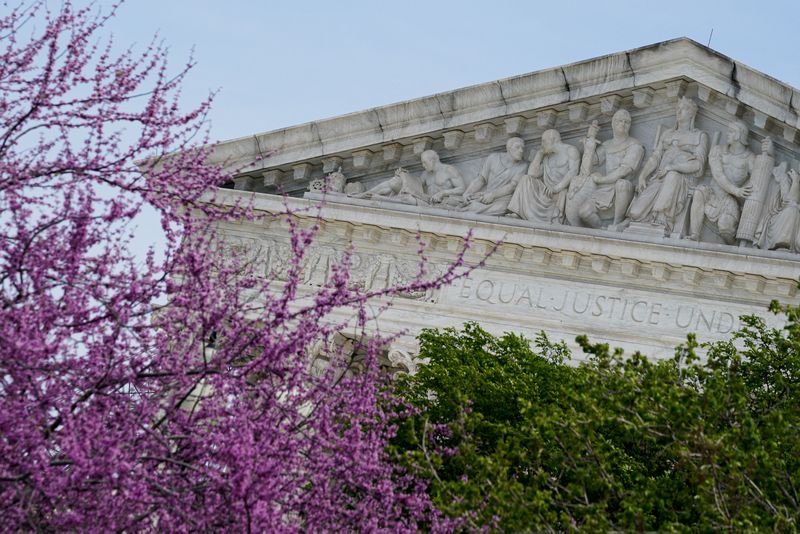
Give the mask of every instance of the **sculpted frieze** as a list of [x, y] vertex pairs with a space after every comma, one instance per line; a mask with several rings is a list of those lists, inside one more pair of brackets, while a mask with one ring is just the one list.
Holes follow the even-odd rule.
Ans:
[[507, 141], [505, 153], [493, 153], [488, 156], [478, 176], [472, 182], [463, 195], [463, 210], [469, 212], [490, 215], [505, 215], [508, 211], [508, 207], [520, 179], [525, 174], [528, 163], [524, 160], [524, 140], [518, 137], [513, 137]]
[[[507, 140], [504, 151], [492, 152], [479, 159], [450, 161], [431, 147], [420, 154], [421, 172], [417, 176], [407, 168], [398, 167], [392, 176], [362, 191], [357, 181], [348, 182], [339, 170], [332, 194], [382, 203], [415, 206], [418, 211], [445, 210], [454, 218], [470, 214], [521, 219], [539, 226], [552, 224], [616, 232], [626, 235], [647, 235], [656, 238], [682, 238], [695, 241], [771, 250], [800, 251], [800, 217], [797, 210], [800, 194], [788, 162], [778, 162], [773, 141], [762, 133], [753, 134], [745, 121], [732, 115], [725, 124], [718, 111], [710, 123], [707, 116], [702, 128], [696, 124], [700, 110], [698, 101], [686, 96], [673, 101], [674, 119], [663, 123], [650, 118], [638, 137], [630, 132], [635, 120], [624, 106], [617, 108], [610, 121], [610, 135], [601, 135], [600, 115], [581, 114], [588, 122], [585, 136], [576, 141], [574, 125], [565, 141], [556, 121], [549, 122], [539, 138], [528, 141], [516, 135]], [[750, 149], [757, 142], [761, 145], [759, 153]], [[669, 110], [662, 100], [659, 113]], [[444, 145], [446, 151], [454, 149], [452, 143]]]
[[520, 179], [509, 204], [508, 210], [523, 219], [548, 223], [562, 223], [564, 219], [567, 190], [573, 178], [577, 175], [580, 164], [580, 154], [577, 148], [562, 141], [559, 132], [553, 128], [542, 133], [542, 146], [536, 153], [526, 175]]
[[630, 205], [628, 213], [630, 220], [634, 222], [647, 222], [663, 227], [666, 234], [671, 232], [678, 217], [686, 206], [689, 198], [690, 178], [701, 178], [705, 169], [709, 146], [709, 138], [707, 133], [696, 128], [694, 124], [698, 109], [697, 103], [687, 98], [683, 98], [678, 102], [675, 128], [661, 133], [654, 151], [646, 162], [638, 178], [637, 194]]

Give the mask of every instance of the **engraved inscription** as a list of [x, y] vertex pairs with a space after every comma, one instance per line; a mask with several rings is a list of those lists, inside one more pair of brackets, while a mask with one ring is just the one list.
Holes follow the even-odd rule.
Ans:
[[718, 335], [729, 333], [739, 327], [739, 317], [725, 309], [688, 303], [663, 302], [653, 297], [628, 296], [606, 293], [598, 289], [569, 289], [549, 284], [545, 285], [495, 280], [486, 278], [481, 280], [469, 279], [462, 280], [456, 294], [459, 299], [475, 301], [491, 305], [510, 306], [579, 318], [583, 317], [642, 326], [649, 326]]

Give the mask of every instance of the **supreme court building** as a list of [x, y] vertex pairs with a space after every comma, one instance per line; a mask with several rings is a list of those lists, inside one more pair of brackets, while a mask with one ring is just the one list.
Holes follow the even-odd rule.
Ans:
[[[323, 226], [307, 260], [303, 277], [309, 287], [323, 283], [333, 260], [352, 243], [354, 276], [367, 288], [378, 289], [413, 279], [418, 267], [417, 234], [427, 243], [432, 272], [441, 271], [452, 259], [471, 230], [474, 242], [467, 259], [474, 261], [502, 242], [484, 266], [448, 288], [396, 297], [391, 307], [380, 314], [376, 327], [387, 334], [402, 332], [388, 356], [394, 365], [413, 370], [414, 339], [420, 328], [454, 326], [475, 320], [492, 333], [515, 331], [531, 337], [542, 330], [574, 347], [577, 334], [654, 357], [667, 357], [693, 331], [701, 342], [724, 339], [738, 326], [740, 315], [755, 313], [777, 322], [765, 309], [772, 299], [796, 304], [800, 263], [800, 91], [686, 38], [682, 38], [572, 64], [225, 142], [214, 153], [215, 160], [238, 170], [233, 188], [222, 193], [225, 203], [252, 198], [255, 209], [273, 212], [316, 205], [324, 198]], [[290, 250], [284, 225], [243, 223], [224, 227], [226, 240], [253, 253], [268, 273], [278, 273]]]

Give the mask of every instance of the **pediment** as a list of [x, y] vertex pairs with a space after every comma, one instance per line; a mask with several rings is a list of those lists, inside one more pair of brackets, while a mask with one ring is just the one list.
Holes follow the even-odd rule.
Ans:
[[[443, 135], [450, 131], [463, 133], [468, 141], [487, 124], [494, 126], [493, 135], [479, 142], [501, 146], [505, 136], [522, 133], [533, 141], [556, 113], [556, 127], [580, 126], [604, 100], [604, 110], [619, 105], [644, 112], [663, 97], [674, 98], [684, 93], [697, 97], [705, 108], [744, 118], [752, 124], [756, 134], [771, 135], [795, 147], [800, 117], [800, 91], [689, 39], [681, 38], [615, 54], [380, 107], [224, 142], [216, 146], [214, 159], [240, 171], [240, 176], [254, 179], [251, 188], [263, 192], [276, 192], [279, 183], [287, 193], [300, 194], [310, 180], [332, 171], [341, 164], [349, 179], [357, 179], [398, 163], [409, 164], [426, 137], [444, 143]], [[274, 171], [263, 185], [264, 172]], [[310, 169], [297, 166], [311, 164]], [[461, 152], [471, 148], [468, 143]]]
[[[800, 175], [792, 189], [792, 169], [800, 171], [798, 91], [689, 39], [678, 39], [604, 57], [222, 143], [215, 148], [214, 159], [236, 170], [233, 190], [220, 197], [227, 203], [255, 193], [255, 209], [265, 211], [296, 210], [326, 200], [323, 246], [311, 256], [332, 257], [351, 242], [365, 255], [362, 264], [390, 279], [415, 261], [415, 232], [427, 242], [435, 264], [445, 266], [467, 233], [472, 231], [477, 256], [503, 242], [484, 269], [458, 287], [399, 306], [388, 323], [398, 332], [416, 329], [423, 313], [425, 326], [458, 324], [479, 314], [498, 328], [536, 332], [543, 327], [567, 340], [591, 326], [596, 336], [629, 348], [667, 356], [689, 328], [715, 340], [732, 330], [738, 313], [760, 313], [772, 298], [796, 303], [800, 261]], [[433, 202], [434, 187], [445, 190], [453, 184], [423, 166], [423, 155], [434, 153], [446, 174], [455, 173], [465, 181], [462, 196], [488, 172], [495, 180], [504, 167], [523, 170], [506, 175], [519, 202], [499, 211], [475, 209], [470, 200], [453, 194], [450, 202]], [[541, 186], [559, 172], [530, 170], [553, 130], [560, 136], [560, 154], [578, 169], [562, 193], [573, 194], [559, 206], [554, 192]], [[279, 250], [286, 233], [278, 227], [245, 226], [227, 229], [262, 251]], [[626, 156], [634, 170], [621, 172], [602, 196], [583, 186], [596, 176], [615, 176]], [[577, 224], [567, 214], [570, 197], [572, 207], [596, 206], [598, 219], [593, 226], [581, 209]], [[520, 138], [523, 148], [518, 166], [509, 165], [509, 139]], [[324, 279], [326, 260], [313, 260], [308, 280]], [[624, 109], [631, 120], [625, 137], [613, 128], [614, 116], [624, 117]], [[615, 202], [627, 189], [631, 194], [618, 225]], [[318, 190], [327, 175], [335, 191], [324, 194]], [[659, 336], [655, 345], [641, 328], [644, 323]], [[642, 174], [647, 174], [643, 191], [635, 191]], [[542, 166], [564, 164], [554, 156]], [[692, 121], [678, 117], [689, 109]], [[371, 270], [364, 280], [377, 281]], [[586, 140], [595, 136], [594, 149]]]
[[[468, 190], [492, 154], [502, 154], [509, 138], [524, 140], [524, 160], [531, 163], [542, 146], [542, 134], [555, 129], [563, 142], [583, 152], [589, 126], [596, 122], [598, 145], [612, 138], [612, 118], [619, 109], [630, 114], [630, 134], [645, 150], [638, 167], [625, 178], [636, 189], [636, 175], [657, 150], [663, 133], [675, 130], [677, 102], [688, 100], [696, 106], [693, 128], [706, 136], [705, 160], [715, 146], [725, 147], [727, 132], [734, 121], [747, 131], [746, 148], [755, 156], [761, 153], [763, 139], [770, 138], [772, 166], [784, 165], [782, 177], [761, 176], [760, 192], [763, 214], [745, 216], [764, 233], [766, 212], [787, 201], [790, 169], [798, 168], [798, 109], [800, 94], [790, 87], [688, 39], [679, 39], [559, 67], [245, 138], [221, 144], [215, 149], [215, 159], [238, 168], [235, 189], [320, 199], [318, 189], [324, 176], [340, 170], [350, 192], [368, 191], [391, 180], [399, 167], [425, 180], [420, 155], [433, 149], [441, 162], [459, 172]], [[687, 176], [688, 196], [681, 191], [663, 232], [651, 226], [659, 218], [649, 213], [638, 218], [648, 224], [625, 229], [607, 207], [592, 225], [572, 217], [551, 218], [534, 212], [530, 215], [464, 208], [470, 202], [418, 203], [412, 210], [459, 218], [490, 217], [500, 223], [515, 223], [507, 217], [525, 219], [534, 227], [554, 227], [568, 232], [578, 227], [649, 235], [655, 239], [693, 237], [703, 243], [735, 244], [727, 216], [741, 217], [745, 198], [734, 198], [736, 206], [723, 207], [723, 224], [719, 226], [719, 205], [732, 202], [725, 194], [710, 195], [707, 221], [692, 226], [690, 213], [696, 188], [722, 191], [727, 187], [714, 177], [711, 161], [703, 161], [703, 171]], [[329, 195], [328, 201], [408, 211], [407, 202], [397, 202], [385, 195]], [[798, 248], [784, 237], [769, 245], [761, 238], [738, 243], [764, 249]]]

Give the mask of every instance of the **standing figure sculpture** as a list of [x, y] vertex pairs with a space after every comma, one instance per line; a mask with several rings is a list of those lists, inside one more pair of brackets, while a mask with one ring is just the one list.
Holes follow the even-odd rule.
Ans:
[[433, 150], [425, 150], [421, 155], [421, 160], [424, 170], [421, 179], [426, 186], [429, 194], [431, 203], [453, 206], [460, 204], [462, 196], [466, 189], [466, 182], [458, 169], [452, 165], [441, 163], [438, 153]]
[[507, 211], [508, 206], [517, 183], [521, 176], [525, 174], [527, 163], [524, 159], [524, 141], [518, 137], [513, 137], [506, 142], [506, 153], [493, 153], [488, 156], [478, 177], [470, 183], [463, 196], [465, 205], [462, 209], [469, 212], [491, 215], [504, 215]]
[[578, 174], [580, 165], [580, 154], [577, 148], [562, 141], [558, 130], [550, 129], [542, 133], [542, 146], [535, 156], [525, 176], [521, 177], [507, 209], [521, 218], [528, 220], [550, 223], [563, 223], [567, 189], [572, 179]]
[[[644, 147], [639, 141], [629, 135], [631, 120], [628, 110], [619, 109], [612, 118], [613, 137], [597, 147], [596, 135], [598, 130], [596, 124], [591, 125], [585, 141], [580, 173], [572, 182], [568, 191], [565, 210], [568, 222], [572, 225], [599, 228], [603, 225], [601, 217], [610, 211], [613, 215], [613, 227], [616, 228], [624, 219], [633, 196], [634, 187], [629, 179], [638, 169], [644, 156]], [[605, 166], [605, 174], [593, 171], [594, 165]]]
[[711, 149], [708, 160], [712, 175], [711, 183], [697, 188], [694, 193], [690, 214], [690, 234], [686, 237], [699, 242], [705, 218], [716, 224], [719, 234], [727, 244], [734, 244], [740, 217], [742, 200], [748, 198], [753, 190], [749, 180], [754, 167], [755, 155], [747, 147], [749, 128], [742, 122], [737, 120], [730, 123], [727, 132], [725, 144], [716, 145]]
[[689, 190], [689, 178], [700, 178], [704, 172], [709, 145], [708, 135], [694, 126], [698, 105], [692, 100], [684, 97], [678, 102], [675, 128], [664, 132], [658, 141], [654, 152], [646, 162], [639, 176], [637, 190], [639, 194], [630, 204], [628, 215], [631, 221], [652, 223], [663, 227], [667, 233], [672, 231], [677, 218], [686, 206]]

